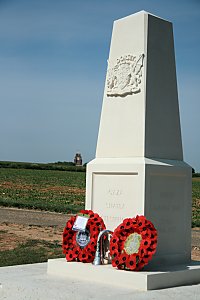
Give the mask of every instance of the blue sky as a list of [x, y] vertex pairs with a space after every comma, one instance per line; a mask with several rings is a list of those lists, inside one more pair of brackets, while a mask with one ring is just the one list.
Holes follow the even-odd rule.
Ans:
[[195, 170], [200, 172], [200, 138], [199, 128], [200, 100], [199, 96], [200, 76], [199, 70], [200, 66], [200, 0], [170, 0], [166, 1], [158, 0], [83, 0], [75, 1], [63, 0], [0, 0], [0, 101], [1, 107], [0, 130], [1, 141], [0, 150], [0, 160], [43, 162], [64, 161], [72, 161], [76, 152], [81, 151], [84, 162], [94, 159], [102, 101], [104, 85], [113, 21], [141, 10], [145, 10], [173, 22], [174, 30], [178, 85], [179, 101], [184, 152], [184, 160], [193, 166]]

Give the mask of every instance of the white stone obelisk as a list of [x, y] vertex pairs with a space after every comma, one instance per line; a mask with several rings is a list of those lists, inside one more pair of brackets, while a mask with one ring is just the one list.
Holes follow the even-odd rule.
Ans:
[[153, 222], [158, 231], [158, 246], [156, 254], [151, 265], [169, 265], [189, 262], [191, 253], [191, 167], [183, 162], [183, 157], [179, 113], [174, 49], [172, 25], [173, 24], [143, 11], [114, 22], [108, 65], [96, 153], [96, 158], [87, 165], [86, 208], [98, 212], [104, 219], [108, 229], [113, 230], [125, 217], [134, 217], [138, 214], [144, 215]]
[[86, 280], [103, 284], [133, 289], [148, 290], [157, 289], [186, 284], [200, 283], [200, 262], [190, 262], [191, 244], [191, 167], [183, 162], [183, 158], [179, 114], [176, 79], [172, 24], [143, 11], [114, 22], [102, 109], [96, 153], [96, 158], [87, 165], [86, 208], [94, 210], [102, 216], [108, 229], [114, 230], [124, 218], [144, 215], [153, 222], [158, 232], [158, 244], [156, 253], [149, 265], [140, 272], [128, 272], [124, 270], [117, 270], [110, 265], [100, 266], [78, 263], [66, 263], [65, 259], [48, 260], [48, 274], [61, 275], [67, 278], [72, 277], [79, 280]]

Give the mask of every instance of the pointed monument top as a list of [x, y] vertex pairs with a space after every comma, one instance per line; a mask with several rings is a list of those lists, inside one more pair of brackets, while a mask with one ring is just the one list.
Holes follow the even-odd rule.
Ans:
[[142, 11], [139, 11], [135, 13], [124, 17], [116, 20], [114, 22], [123, 20], [123, 19], [132, 17], [136, 15], [141, 15], [139, 14], [144, 15], [149, 15], [155, 17], [159, 19], [164, 20], [170, 23], [171, 23], [170, 21], [162, 18], [152, 13], [148, 12], [144, 10], [140, 10]]

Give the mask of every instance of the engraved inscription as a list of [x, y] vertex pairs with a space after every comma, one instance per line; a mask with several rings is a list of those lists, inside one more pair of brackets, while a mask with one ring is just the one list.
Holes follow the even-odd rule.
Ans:
[[122, 222], [124, 218], [120, 216], [103, 216], [103, 220], [106, 222], [110, 222], [108, 221], [112, 222], [116, 222], [121, 223]]
[[166, 213], [166, 211], [170, 212], [183, 210], [183, 206], [181, 204], [177, 204], [163, 203], [156, 203], [151, 206], [154, 211], [161, 212], [165, 211]]
[[115, 64], [111, 66], [111, 64], [108, 60], [107, 81], [107, 96], [126, 96], [126, 95], [139, 93], [141, 91], [140, 87], [139, 87], [141, 83], [142, 71], [144, 56], [144, 54], [142, 54], [137, 57], [133, 55], [125, 55], [118, 58]]
[[[137, 196], [139, 188], [138, 185], [138, 173], [93, 173], [92, 195], [91, 204], [91, 209], [98, 212], [102, 217], [105, 223], [107, 228], [114, 230], [125, 218], [133, 216], [137, 214], [137, 208], [139, 205], [139, 201], [137, 204]], [[133, 198], [136, 201], [132, 201]]]
[[124, 203], [116, 203], [106, 202], [106, 208], [111, 209], [124, 209], [125, 205]]
[[188, 219], [185, 217], [187, 216], [186, 209], [187, 194], [185, 192], [185, 181], [183, 177], [175, 176], [165, 176], [165, 174], [156, 174], [151, 176], [150, 181], [150, 205], [149, 210], [150, 218], [158, 231], [158, 236], [159, 242], [157, 251], [158, 255], [164, 255], [168, 256], [180, 253], [183, 254], [186, 248], [186, 243], [188, 243], [188, 238], [185, 233], [187, 231], [186, 226]]
[[112, 196], [121, 196], [122, 194], [122, 190], [118, 189], [109, 189], [108, 192], [109, 195]]

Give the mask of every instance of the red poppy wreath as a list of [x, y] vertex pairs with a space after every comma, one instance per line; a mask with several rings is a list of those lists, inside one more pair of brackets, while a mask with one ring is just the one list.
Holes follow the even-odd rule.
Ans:
[[63, 234], [63, 245], [62, 243], [63, 252], [66, 256], [66, 261], [76, 261], [85, 263], [89, 263], [94, 260], [97, 242], [99, 232], [105, 229], [105, 225], [101, 217], [96, 213], [91, 210], [81, 210], [80, 213], [85, 215], [89, 215], [89, 217], [86, 228], [85, 232], [78, 231], [74, 231], [72, 228], [75, 222], [76, 216], [72, 216], [70, 220], [66, 224]]
[[110, 254], [112, 258], [112, 266], [119, 269], [139, 271], [151, 260], [156, 251], [157, 241], [157, 232], [153, 224], [149, 221], [143, 216], [137, 216], [134, 218], [130, 218], [124, 219], [122, 223], [116, 228], [111, 239], [110, 244]]

